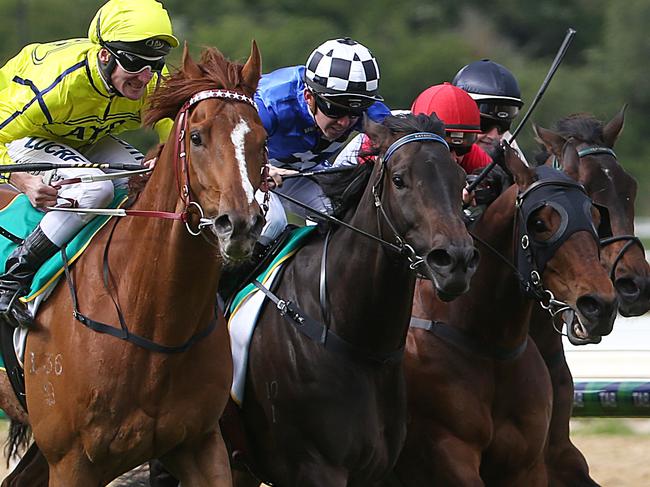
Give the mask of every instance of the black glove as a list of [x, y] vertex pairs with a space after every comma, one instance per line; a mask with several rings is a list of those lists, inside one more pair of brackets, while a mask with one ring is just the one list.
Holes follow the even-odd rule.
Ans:
[[[512, 184], [512, 180], [508, 174], [498, 165], [493, 168], [475, 189], [474, 192], [475, 200], [477, 205], [488, 205], [494, 201], [500, 194]], [[466, 180], [469, 185], [474, 182], [482, 170], [478, 168], [475, 172], [467, 176]]]

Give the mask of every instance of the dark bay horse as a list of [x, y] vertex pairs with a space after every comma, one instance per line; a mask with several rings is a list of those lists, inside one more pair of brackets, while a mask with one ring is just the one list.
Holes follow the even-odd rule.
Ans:
[[[634, 203], [637, 187], [635, 181], [619, 163], [612, 149], [623, 127], [624, 113], [623, 108], [612, 120], [605, 124], [587, 114], [572, 115], [559, 121], [553, 131], [536, 126], [537, 139], [544, 144], [548, 153], [552, 155], [546, 163], [559, 165], [569, 176], [582, 183], [595, 202], [607, 208], [613, 236], [604, 238], [601, 250], [601, 261], [609, 271], [618, 295], [620, 313], [624, 316], [636, 316], [644, 314], [650, 307], [650, 269], [639, 241], [634, 236]], [[583, 456], [570, 440], [569, 428], [573, 399], [573, 378], [564, 357], [563, 343], [560, 335], [549, 326], [549, 314], [537, 307], [532, 314], [530, 332], [548, 366], [553, 387], [553, 411], [549, 433], [546, 459], [550, 486], [580, 487], [598, 485], [590, 477], [587, 463]], [[563, 160], [561, 149], [568, 138], [576, 144], [580, 157], [577, 165]], [[581, 331], [570, 328], [568, 332], [569, 338], [575, 345], [599, 341], [600, 334], [586, 336]]]
[[[228, 333], [222, 316], [217, 316], [214, 304], [222, 263], [247, 259], [261, 230], [264, 218], [253, 196], [265, 162], [266, 135], [252, 98], [261, 74], [261, 58], [255, 42], [246, 65], [230, 63], [215, 49], [205, 49], [198, 65], [184, 49], [182, 68], [170, 76], [153, 96], [146, 120], [149, 124], [166, 117], [175, 118], [174, 128], [160, 153], [154, 173], [131, 210], [153, 210], [181, 214], [187, 222], [148, 218], [126, 218], [114, 226], [106, 225], [72, 269], [79, 311], [98, 321], [120, 328], [121, 319], [132, 335], [157, 343], [160, 350], [92, 331], [73, 319], [71, 294], [65, 285], [60, 285], [42, 307], [27, 341], [25, 376], [29, 417], [36, 442], [48, 461], [50, 486], [81, 487], [100, 486], [151, 458], [159, 458], [185, 485], [199, 487], [232, 486], [228, 457], [217, 420], [227, 401], [233, 373]], [[110, 265], [114, 283], [113, 290], [103, 289], [102, 264]], [[3, 376], [3, 406], [14, 395]], [[113, 298], [122, 312], [119, 318]]]
[[[465, 175], [449, 154], [441, 122], [435, 117], [409, 115], [388, 118], [380, 125], [369, 122], [367, 132], [380, 155], [377, 163], [359, 166], [349, 180], [340, 182], [349, 211], [343, 205], [338, 214], [351, 225], [402, 249], [401, 253], [366, 236], [339, 226], [326, 237], [317, 235], [302, 248], [288, 264], [275, 295], [298, 305], [311, 320], [320, 321], [325, 341], [311, 340], [269, 305], [264, 308], [251, 342], [248, 373], [242, 413], [253, 463], [259, 477], [283, 487], [369, 487], [377, 484], [390, 470], [396, 460], [405, 435], [406, 405], [401, 356], [411, 311], [415, 274], [413, 268], [430, 279], [447, 300], [466, 292], [479, 257], [461, 219], [460, 200]], [[256, 480], [235, 476], [235, 486], [257, 485]], [[324, 273], [327, 277], [326, 297], [322, 300], [319, 282]]]
[[[425, 280], [418, 283], [414, 305], [414, 317], [407, 337], [405, 363], [410, 417], [406, 442], [395, 470], [396, 478], [391, 485], [414, 486], [547, 486], [547, 478], [544, 460], [544, 448], [551, 411], [551, 384], [546, 367], [534, 343], [528, 339], [528, 324], [533, 301], [522, 293], [521, 288], [551, 308], [569, 306], [586, 326], [611, 327], [617, 310], [614, 288], [599, 260], [598, 240], [592, 219], [598, 220], [598, 216], [580, 187], [560, 173], [538, 180], [536, 171], [523, 165], [513, 150], [507, 149], [506, 163], [517, 182], [489, 206], [472, 231], [481, 247], [481, 261], [469, 292], [447, 306], [436, 300], [434, 291]], [[577, 159], [576, 149], [567, 143], [563, 157]]]

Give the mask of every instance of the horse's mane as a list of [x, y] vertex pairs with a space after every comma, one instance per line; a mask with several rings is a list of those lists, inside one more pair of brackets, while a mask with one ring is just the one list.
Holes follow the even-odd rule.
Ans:
[[[593, 145], [604, 145], [603, 133], [604, 123], [588, 113], [576, 113], [561, 119], [554, 124], [553, 130], [568, 139], [573, 139]], [[540, 153], [535, 156], [535, 160], [540, 164], [543, 164], [549, 156], [548, 152], [543, 146]]]
[[[379, 148], [373, 148], [369, 150], [360, 152], [358, 156], [367, 162], [359, 165], [348, 173], [329, 175], [318, 180], [326, 196], [332, 201], [335, 216], [342, 217], [351, 209], [356, 207], [367, 185], [374, 166], [375, 157], [380, 154]], [[406, 135], [418, 132], [432, 132], [444, 137], [444, 123], [434, 114], [430, 116], [422, 114], [418, 115], [408, 114], [392, 115], [385, 118], [381, 125], [389, 129], [390, 133], [394, 135]], [[367, 118], [363, 121], [365, 129], [371, 122]]]
[[197, 78], [188, 76], [182, 66], [165, 78], [161, 84], [152, 94], [149, 99], [149, 106], [144, 118], [145, 125], [150, 125], [164, 118], [174, 118], [186, 101], [197, 92], [210, 89], [222, 89], [239, 90], [252, 97], [251, 89], [242, 85], [242, 73], [243, 65], [227, 60], [221, 52], [215, 48], [209, 47], [203, 50], [198, 66], [201, 76]]

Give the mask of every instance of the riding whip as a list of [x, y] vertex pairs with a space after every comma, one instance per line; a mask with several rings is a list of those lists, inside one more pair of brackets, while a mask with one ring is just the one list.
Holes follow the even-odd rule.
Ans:
[[54, 170], [64, 168], [82, 168], [105, 169], [110, 169], [126, 171], [140, 171], [147, 168], [139, 164], [133, 163], [66, 163], [32, 162], [34, 163], [12, 164], [4, 165], [0, 166], [0, 173], [27, 172], [41, 172]]
[[[511, 142], [519, 133], [541, 99], [565, 55], [572, 40], [576, 33], [576, 29], [569, 28], [550, 68], [537, 93], [521, 121], [514, 131], [508, 141]], [[486, 166], [471, 184], [466, 188], [469, 193], [475, 190], [478, 185], [483, 181], [487, 175], [495, 166], [497, 163], [494, 159], [490, 164]]]

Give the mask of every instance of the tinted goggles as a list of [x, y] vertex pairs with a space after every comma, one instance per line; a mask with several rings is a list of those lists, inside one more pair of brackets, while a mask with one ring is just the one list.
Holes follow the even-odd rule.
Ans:
[[148, 68], [153, 72], [161, 72], [165, 64], [164, 57], [144, 57], [120, 50], [115, 51], [108, 49], [114, 56], [118, 65], [126, 72], [132, 74], [137, 74]]
[[497, 120], [512, 120], [519, 114], [519, 107], [512, 105], [499, 104], [484, 102], [479, 102], [478, 107], [481, 115], [496, 119]]
[[473, 132], [463, 132], [447, 131], [445, 138], [452, 150], [456, 146], [470, 146], [476, 142], [478, 134]]
[[353, 118], [360, 118], [366, 110], [359, 108], [353, 108], [333, 103], [315, 94], [316, 106], [326, 117], [333, 119], [339, 119], [347, 116]]
[[511, 124], [511, 120], [496, 120], [489, 118], [485, 117], [481, 117], [481, 130], [484, 134], [490, 132], [494, 128], [496, 128], [499, 135], [503, 135], [507, 131], [510, 129]]

